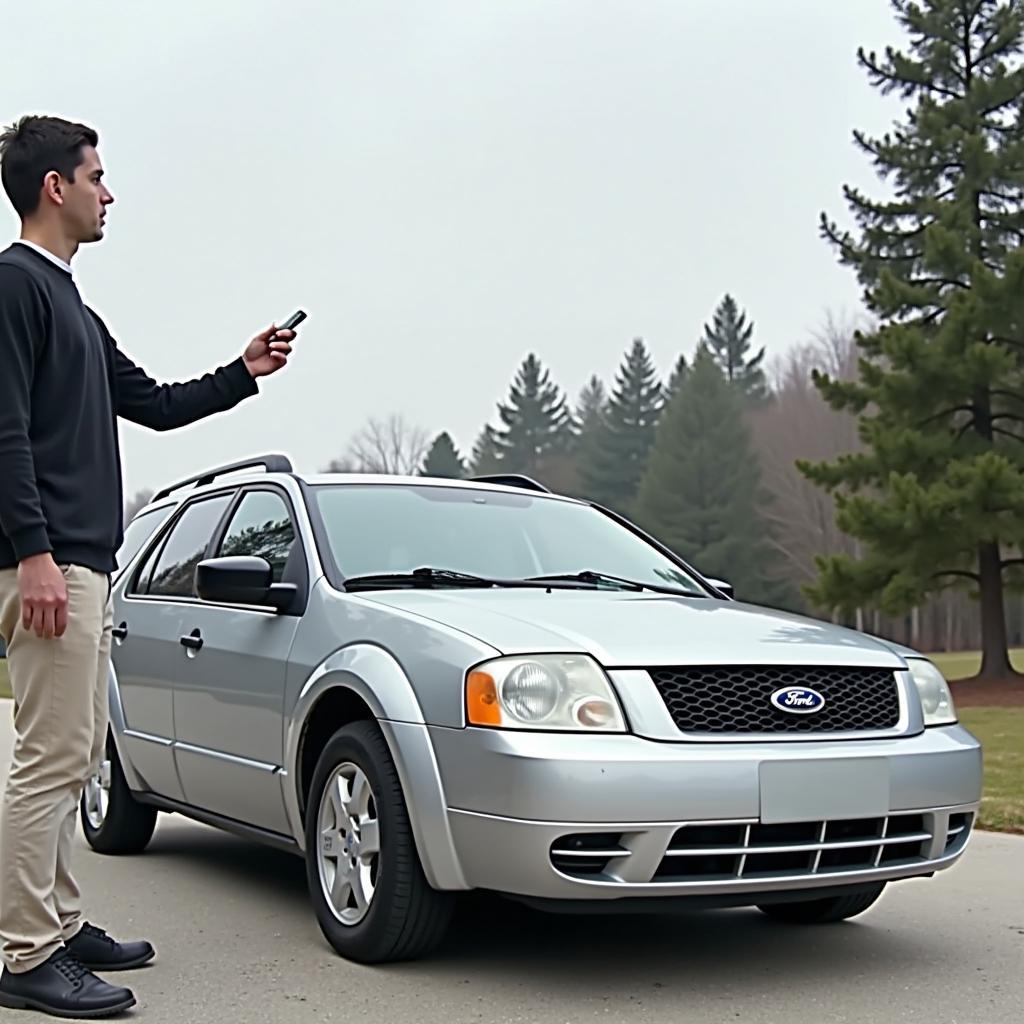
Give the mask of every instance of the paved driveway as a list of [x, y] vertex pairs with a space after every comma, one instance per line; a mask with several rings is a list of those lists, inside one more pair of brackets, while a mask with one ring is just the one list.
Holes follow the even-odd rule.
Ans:
[[[539, 915], [494, 899], [473, 899], [463, 908], [445, 945], [427, 962], [368, 968], [343, 962], [325, 946], [308, 905], [302, 861], [173, 816], [163, 818], [148, 852], [132, 858], [100, 858], [80, 840], [75, 863], [92, 918], [120, 936], [148, 936], [158, 947], [158, 960], [146, 970], [120, 976], [135, 988], [140, 1003], [131, 1016], [138, 1021], [186, 1024], [223, 1021], [283, 1024], [329, 1021], [426, 1024], [614, 1022], [856, 1024], [999, 1024], [1024, 1018], [1024, 838], [977, 833], [959, 866], [934, 878], [893, 885], [876, 907], [853, 922], [811, 930], [777, 925], [751, 909], [657, 918], [568, 918]], [[6, 774], [11, 739], [9, 702], [0, 701], [0, 774]], [[5, 1012], [4, 1020], [47, 1020], [34, 1014]]]

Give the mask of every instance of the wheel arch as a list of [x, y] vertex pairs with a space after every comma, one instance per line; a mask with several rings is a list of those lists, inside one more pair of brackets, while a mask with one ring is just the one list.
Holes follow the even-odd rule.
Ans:
[[284, 797], [295, 840], [305, 849], [304, 825], [309, 787], [321, 751], [338, 729], [353, 721], [372, 720], [380, 727], [399, 776], [416, 846], [426, 878], [435, 889], [468, 889], [458, 858], [449, 824], [443, 784], [422, 710], [407, 675], [395, 658], [381, 647], [360, 643], [340, 650], [326, 659], [309, 675], [287, 720]]

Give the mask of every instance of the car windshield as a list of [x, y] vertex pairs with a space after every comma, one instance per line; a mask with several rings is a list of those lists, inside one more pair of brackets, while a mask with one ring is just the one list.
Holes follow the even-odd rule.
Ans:
[[602, 513], [586, 505], [536, 494], [441, 486], [340, 484], [314, 486], [315, 500], [334, 561], [344, 577], [410, 572], [426, 566], [492, 578], [515, 579], [590, 571], [703, 596], [708, 593], [680, 567], [643, 540]]

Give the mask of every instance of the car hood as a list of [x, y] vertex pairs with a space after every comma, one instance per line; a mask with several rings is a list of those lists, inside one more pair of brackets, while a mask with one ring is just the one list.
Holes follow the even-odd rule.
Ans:
[[448, 590], [364, 591], [359, 598], [426, 618], [464, 632], [506, 654], [561, 652], [587, 652], [608, 668], [687, 664], [751, 664], [856, 665], [902, 668], [905, 660], [884, 641], [818, 620], [738, 602], [647, 593], [566, 589]]

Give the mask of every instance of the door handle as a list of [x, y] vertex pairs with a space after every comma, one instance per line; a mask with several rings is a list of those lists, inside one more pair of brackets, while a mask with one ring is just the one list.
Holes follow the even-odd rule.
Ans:
[[179, 641], [181, 645], [191, 650], [197, 651], [201, 649], [203, 645], [203, 641], [200, 629], [196, 628], [190, 634], [181, 636]]
[[112, 629], [112, 636], [114, 640], [123, 641], [128, 636], [128, 628], [127, 623], [122, 621], [118, 626]]

